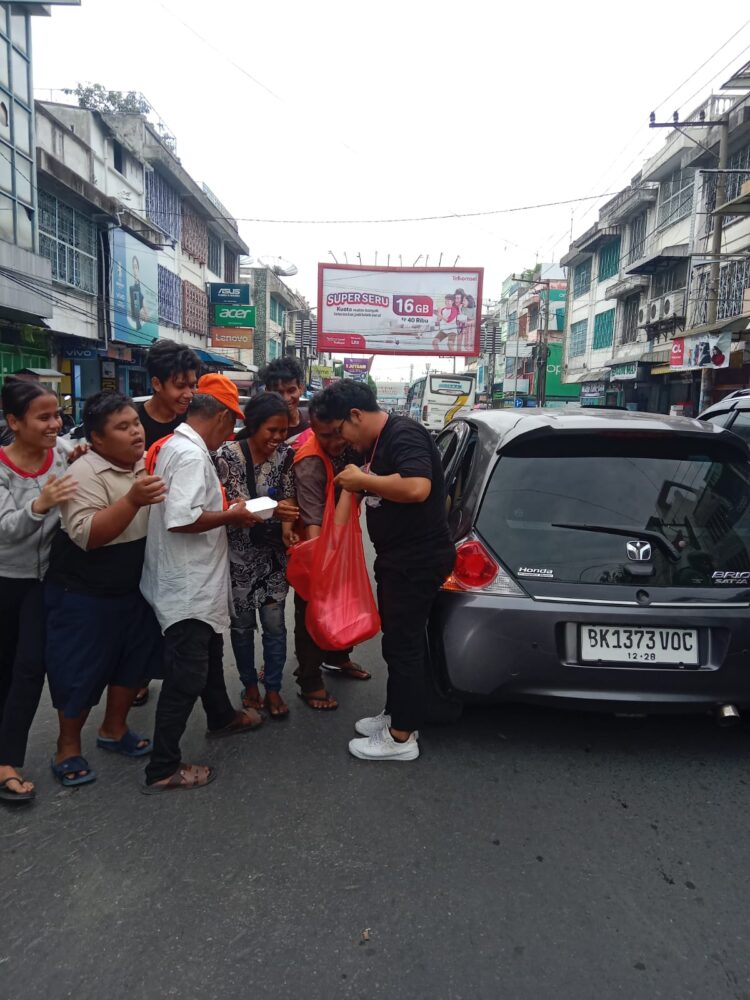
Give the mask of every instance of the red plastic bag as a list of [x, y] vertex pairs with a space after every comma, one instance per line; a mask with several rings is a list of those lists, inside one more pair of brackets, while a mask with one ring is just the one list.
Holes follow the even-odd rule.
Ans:
[[[374, 636], [380, 629], [380, 621], [366, 566], [356, 499], [353, 495], [343, 492], [337, 509], [334, 497], [334, 488], [332, 482], [329, 487], [323, 524], [314, 551], [310, 590], [305, 622], [309, 635], [322, 650], [347, 649]], [[347, 513], [348, 506], [348, 515], [343, 523], [338, 523]]]
[[294, 544], [287, 551], [287, 565], [286, 576], [289, 583], [300, 597], [306, 602], [310, 600], [311, 578], [312, 570], [318, 538], [314, 538]]

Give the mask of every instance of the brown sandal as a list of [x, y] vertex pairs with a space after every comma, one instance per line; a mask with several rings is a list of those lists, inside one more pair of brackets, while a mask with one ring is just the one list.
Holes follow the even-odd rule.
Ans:
[[236, 712], [235, 717], [228, 725], [217, 730], [206, 730], [206, 739], [218, 739], [246, 733], [254, 730], [258, 728], [262, 725], [262, 718], [260, 714], [252, 709], [244, 709], [246, 710]]
[[[288, 718], [289, 714], [289, 707], [278, 692], [267, 692], [263, 704], [264, 709], [267, 711], [271, 719], [275, 721], [280, 721]], [[270, 699], [272, 694], [277, 695], [274, 700]]]
[[164, 782], [158, 782], [150, 785], [143, 783], [140, 788], [142, 794], [153, 795], [169, 791], [189, 790], [204, 787], [213, 781], [216, 776], [216, 769], [212, 767], [207, 767], [205, 776], [199, 776], [198, 771], [199, 765], [192, 765], [181, 762], [177, 771]]
[[350, 659], [346, 664], [338, 665], [323, 663], [322, 668], [331, 673], [354, 680], [365, 681], [371, 679], [372, 674]]
[[257, 712], [261, 712], [263, 708], [263, 701], [257, 686], [255, 690], [258, 694], [252, 697], [248, 696], [248, 689], [246, 688], [242, 689], [241, 698], [243, 708], [253, 710]]
[[304, 701], [311, 709], [319, 711], [330, 711], [335, 710], [339, 707], [336, 697], [327, 691], [324, 692], [323, 696], [317, 695], [313, 692], [304, 692], [300, 691], [297, 696]]

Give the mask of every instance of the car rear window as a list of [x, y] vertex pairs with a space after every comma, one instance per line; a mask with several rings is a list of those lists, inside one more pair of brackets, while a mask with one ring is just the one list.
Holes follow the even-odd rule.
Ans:
[[503, 454], [491, 473], [475, 528], [511, 572], [521, 579], [536, 579], [550, 582], [673, 587], [717, 587], [750, 583], [750, 463], [737, 448], [715, 439], [705, 442], [675, 435], [636, 436], [626, 434], [550, 437], [520, 443]]

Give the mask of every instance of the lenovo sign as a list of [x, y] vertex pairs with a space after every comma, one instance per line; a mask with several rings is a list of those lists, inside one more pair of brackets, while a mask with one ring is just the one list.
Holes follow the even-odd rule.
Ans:
[[256, 325], [256, 306], [251, 306], [223, 305], [225, 306], [214, 306], [214, 326], [221, 327], [254, 328]]
[[240, 305], [249, 306], [250, 302], [250, 286], [246, 284], [230, 284], [208, 283], [209, 300], [212, 304], [223, 305]]
[[245, 329], [237, 328], [212, 327], [211, 332], [211, 345], [214, 347], [250, 350], [253, 348], [253, 338], [254, 330], [249, 328]]

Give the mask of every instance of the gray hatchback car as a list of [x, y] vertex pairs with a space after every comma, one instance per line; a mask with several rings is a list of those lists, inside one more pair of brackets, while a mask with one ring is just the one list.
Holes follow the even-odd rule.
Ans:
[[473, 412], [469, 418], [452, 422], [437, 439], [446, 475], [449, 521], [457, 549], [456, 568], [438, 597], [427, 629], [432, 674], [441, 693], [455, 700], [506, 700], [553, 703], [626, 712], [733, 710], [750, 707], [750, 454], [743, 440], [707, 422], [647, 414], [579, 408], [559, 410]]

